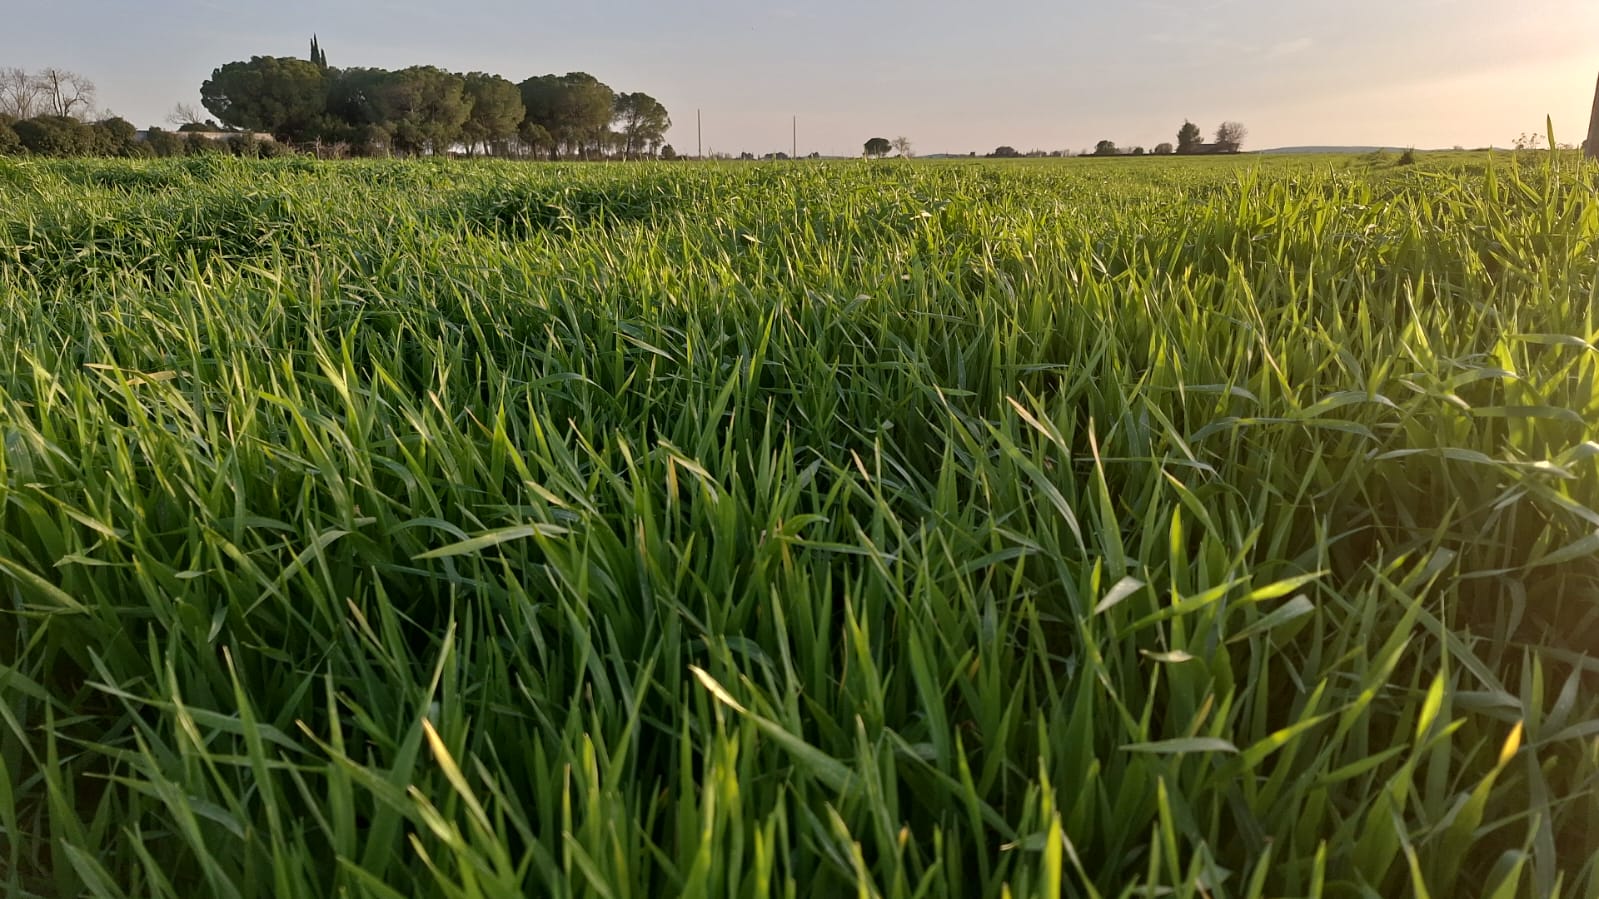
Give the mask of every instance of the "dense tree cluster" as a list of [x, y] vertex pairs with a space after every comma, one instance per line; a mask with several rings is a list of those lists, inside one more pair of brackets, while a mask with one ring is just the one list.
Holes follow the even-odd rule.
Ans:
[[27, 155], [51, 157], [103, 156], [118, 157], [176, 156], [222, 153], [252, 157], [276, 155], [285, 148], [249, 133], [237, 133], [218, 138], [215, 133], [225, 130], [215, 122], [197, 123], [184, 111], [188, 120], [177, 134], [152, 128], [142, 136], [131, 123], [119, 117], [94, 111], [95, 86], [90, 79], [66, 70], [50, 68], [33, 75], [18, 69], [0, 69], [0, 155]]
[[249, 133], [235, 133], [219, 137], [212, 131], [165, 131], [154, 127], [141, 136], [131, 123], [115, 116], [90, 123], [65, 116], [45, 115], [19, 120], [7, 114], [0, 114], [0, 156], [24, 154], [47, 157], [163, 157], [226, 154], [256, 158], [274, 156], [287, 151], [282, 145]]
[[102, 121], [91, 123], [86, 121], [93, 116], [96, 88], [89, 79], [64, 69], [48, 68], [34, 74], [16, 68], [0, 69], [0, 155], [28, 154], [52, 156], [89, 155], [131, 155], [134, 128], [125, 121], [107, 116]]
[[118, 157], [178, 156], [220, 153], [253, 157], [277, 155], [285, 151], [285, 147], [247, 132], [225, 133], [231, 130], [213, 121], [201, 123], [195, 110], [180, 106], [173, 117], [184, 120], [178, 134], [155, 128], [141, 134], [131, 123], [107, 112], [95, 112], [96, 87], [90, 79], [69, 70], [50, 68], [31, 74], [17, 68], [0, 69], [0, 155], [27, 155], [51, 157], [103, 156]]
[[1178, 140], [1174, 151], [1181, 155], [1197, 155], [1239, 152], [1247, 135], [1247, 130], [1241, 123], [1234, 121], [1227, 121], [1218, 126], [1213, 142], [1206, 144], [1200, 128], [1192, 122], [1186, 120], [1177, 135]]
[[328, 65], [325, 49], [313, 39], [311, 59], [261, 56], [220, 66], [201, 87], [202, 104], [224, 125], [272, 134], [283, 142], [344, 145], [357, 155], [442, 155], [459, 147], [469, 154], [595, 159], [655, 157], [672, 122], [664, 106], [646, 93], [619, 93], [586, 72], [538, 76], [516, 84], [498, 75], [479, 72], [459, 74], [424, 64], [397, 70], [358, 67], [341, 69]]
[[[1205, 142], [1200, 128], [1190, 121], [1185, 121], [1177, 134], [1177, 143], [1162, 142], [1153, 148], [1152, 155], [1206, 155], [1239, 153], [1248, 130], [1240, 123], [1235, 121], [1224, 122], [1218, 127], [1214, 140], [1209, 143]], [[1103, 157], [1112, 156], [1142, 156], [1150, 152], [1142, 147], [1121, 147], [1111, 140], [1100, 140], [1092, 151], [1081, 154]]]
[[39, 115], [26, 119], [17, 119], [7, 114], [0, 114], [0, 154], [28, 153], [34, 155], [59, 157], [89, 155], [118, 156], [135, 155], [134, 127], [122, 119], [113, 118], [89, 124], [72, 117], [55, 115]]

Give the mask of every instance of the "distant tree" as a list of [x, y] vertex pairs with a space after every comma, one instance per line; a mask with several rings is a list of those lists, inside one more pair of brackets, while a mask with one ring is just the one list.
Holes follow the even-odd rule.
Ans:
[[471, 111], [464, 78], [431, 66], [414, 66], [391, 73], [385, 78], [377, 100], [378, 121], [392, 129], [394, 148], [411, 155], [447, 155], [450, 146], [462, 137], [462, 131]]
[[593, 76], [582, 72], [573, 72], [562, 77], [571, 101], [571, 125], [578, 143], [580, 155], [586, 155], [583, 146], [595, 146], [609, 131], [613, 121], [616, 94], [613, 89]]
[[1173, 145], [1169, 142], [1163, 142], [1156, 145], [1153, 149], [1153, 155], [1172, 155], [1174, 151]]
[[392, 154], [394, 148], [393, 129], [388, 123], [372, 122], [354, 131], [354, 140], [349, 141], [353, 152], [364, 157], [386, 157]]
[[343, 141], [365, 149], [364, 155], [380, 155], [387, 153], [391, 129], [383, 122], [380, 102], [391, 73], [381, 68], [356, 67], [329, 71], [326, 75], [326, 92], [325, 111], [315, 137], [325, 140]]
[[559, 76], [551, 74], [527, 79], [518, 85], [525, 108], [525, 120], [518, 130], [525, 144], [547, 153], [552, 160], [558, 158], [562, 142], [568, 130], [568, 101], [565, 88]]
[[323, 71], [314, 63], [294, 58], [257, 56], [246, 62], [231, 62], [217, 69], [201, 88], [202, 104], [223, 123], [233, 127], [269, 133], [280, 139], [296, 142], [319, 136], [328, 99], [327, 79]]
[[320, 47], [317, 35], [312, 35], [309, 61], [325, 72], [329, 69], [325, 50]]
[[18, 121], [29, 119], [43, 112], [42, 84], [32, 75], [19, 68], [0, 69], [0, 115], [6, 115]]
[[1114, 156], [1119, 154], [1118, 148], [1114, 141], [1106, 139], [1098, 141], [1094, 151], [1094, 155], [1099, 156]]
[[1244, 140], [1247, 136], [1247, 130], [1243, 124], [1235, 121], [1225, 121], [1217, 129], [1214, 142], [1219, 152], [1236, 153], [1241, 149]]
[[748, 151], [742, 151], [737, 158], [742, 161], [752, 161], [756, 158], [753, 153]]
[[1022, 155], [1013, 147], [1006, 145], [998, 146], [992, 153], [986, 155], [992, 158], [1016, 158]]
[[553, 137], [545, 127], [529, 120], [524, 120], [518, 128], [518, 137], [526, 151], [533, 156], [546, 157], [555, 153], [556, 143]]
[[886, 155], [892, 148], [892, 144], [888, 139], [880, 137], [873, 137], [865, 142], [863, 146], [864, 155], [870, 158], [879, 158]]
[[525, 118], [525, 109], [520, 92], [515, 84], [497, 75], [474, 72], [464, 76], [464, 89], [470, 105], [468, 116], [462, 127], [462, 136], [470, 154], [474, 146], [481, 144], [487, 154], [493, 144], [501, 144], [516, 135], [518, 127]]
[[671, 144], [666, 144], [661, 147], [659, 155], [660, 159], [664, 161], [675, 161], [679, 158], [677, 153]]
[[202, 121], [202, 115], [198, 107], [193, 104], [178, 102], [167, 115], [165, 119], [167, 123], [177, 127], [198, 123]]
[[1142, 146], [1135, 146], [1132, 151], [1132, 156], [1142, 156], [1146, 155], [1146, 149]]
[[623, 137], [623, 154], [625, 158], [633, 158], [640, 155], [654, 155], [655, 149], [663, 142], [665, 133], [671, 126], [670, 117], [664, 105], [650, 95], [640, 92], [616, 94], [613, 115]]
[[553, 139], [551, 158], [558, 158], [563, 148], [567, 153], [585, 156], [596, 147], [612, 122], [616, 96], [612, 89], [587, 73], [573, 72], [563, 76], [547, 75], [528, 79], [519, 85], [526, 111], [526, 120], [543, 127]]
[[817, 151], [813, 151], [804, 158], [809, 159], [815, 160], [821, 158], [821, 154]]
[[899, 136], [892, 140], [892, 145], [902, 158], [911, 158], [913, 155], [911, 142], [907, 137]]
[[1196, 153], [1203, 144], [1202, 134], [1198, 126], [1187, 120], [1177, 134], [1177, 143], [1176, 152], [1180, 154]]
[[35, 77], [45, 114], [57, 117], [81, 119], [90, 113], [93, 108], [96, 91], [94, 83], [87, 78], [71, 71], [57, 68], [46, 68]]

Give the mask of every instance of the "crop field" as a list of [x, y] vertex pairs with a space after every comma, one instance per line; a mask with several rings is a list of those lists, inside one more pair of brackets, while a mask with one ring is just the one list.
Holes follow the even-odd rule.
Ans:
[[1407, 167], [1348, 159], [561, 166], [284, 160], [0, 161], [0, 892], [9, 897], [935, 897], [1596, 896], [1599, 888], [1599, 168], [1550, 154], [1438, 157]]

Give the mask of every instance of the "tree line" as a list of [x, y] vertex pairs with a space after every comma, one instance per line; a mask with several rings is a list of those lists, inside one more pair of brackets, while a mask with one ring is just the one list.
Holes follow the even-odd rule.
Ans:
[[172, 120], [179, 134], [152, 128], [142, 133], [125, 120], [94, 111], [95, 87], [89, 79], [59, 68], [34, 73], [0, 68], [0, 153], [48, 156], [168, 156], [218, 152], [247, 156], [275, 155], [293, 148], [314, 148], [325, 155], [485, 155], [558, 159], [613, 159], [676, 158], [664, 137], [672, 122], [664, 105], [644, 92], [618, 92], [588, 73], [548, 74], [516, 83], [483, 71], [461, 74], [422, 64], [398, 70], [332, 67], [320, 42], [313, 37], [308, 59], [262, 56], [219, 66], [201, 86], [201, 103], [217, 120], [201, 123], [198, 112], [181, 104]]
[[1081, 154], [1096, 156], [1195, 155], [1233, 154], [1240, 152], [1247, 133], [1245, 126], [1237, 121], [1225, 121], [1218, 126], [1213, 141], [1207, 143], [1199, 126], [1190, 121], [1186, 120], [1178, 132], [1176, 144], [1163, 141], [1147, 151], [1143, 146], [1121, 147], [1111, 140], [1100, 140], [1092, 151]]
[[1124, 147], [1111, 140], [1100, 140], [1093, 149], [1074, 154], [1070, 151], [1035, 151], [1024, 153], [1011, 146], [1001, 146], [983, 156], [987, 158], [1058, 157], [1073, 155], [1103, 157], [1159, 155], [1202, 155], [1231, 154], [1240, 152], [1247, 133], [1245, 126], [1237, 121], [1225, 121], [1218, 127], [1213, 141], [1206, 143], [1200, 127], [1186, 120], [1178, 132], [1176, 143], [1162, 142], [1149, 149], [1142, 146]]
[[221, 124], [186, 121], [177, 134], [153, 128], [141, 135], [133, 124], [108, 112], [96, 111], [97, 86], [88, 78], [65, 69], [48, 68], [33, 74], [14, 67], [0, 69], [0, 155], [27, 155], [53, 157], [103, 156], [121, 157], [176, 156], [224, 153], [251, 157], [277, 155], [287, 148], [247, 133], [231, 134], [219, 140], [205, 134], [222, 130]]
[[[1192, 122], [1186, 120], [1178, 132], [1175, 146], [1169, 142], [1162, 142], [1149, 151], [1153, 155], [1198, 155], [1231, 154], [1240, 152], [1247, 133], [1245, 126], [1237, 121], [1227, 121], [1219, 124], [1212, 142], [1205, 142], [1201, 128]], [[1100, 140], [1091, 155], [1098, 156], [1146, 155], [1146, 149], [1140, 146], [1129, 148], [1120, 147], [1112, 140]]]
[[672, 122], [661, 102], [643, 92], [618, 92], [588, 73], [548, 74], [516, 82], [485, 72], [455, 73], [430, 65], [418, 65], [396, 70], [364, 67], [338, 68], [329, 65], [325, 49], [313, 38], [310, 59], [261, 56], [220, 66], [201, 87], [201, 102], [224, 126], [267, 133], [288, 144], [324, 144], [345, 147], [353, 155], [442, 155], [460, 148], [468, 155], [537, 156], [558, 159], [654, 158], [666, 149], [664, 137]]
[[88, 120], [95, 116], [96, 88], [92, 81], [72, 71], [54, 67], [31, 73], [18, 68], [0, 68], [0, 155], [27, 154], [54, 156], [93, 155], [129, 155], [129, 148], [134, 142], [135, 130], [131, 124], [108, 115], [91, 124]]

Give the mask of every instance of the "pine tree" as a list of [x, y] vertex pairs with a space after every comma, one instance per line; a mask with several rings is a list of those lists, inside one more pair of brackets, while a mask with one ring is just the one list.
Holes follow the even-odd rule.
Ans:
[[327, 58], [325, 52], [320, 46], [317, 36], [314, 34], [311, 42], [310, 61], [325, 71], [328, 67]]

